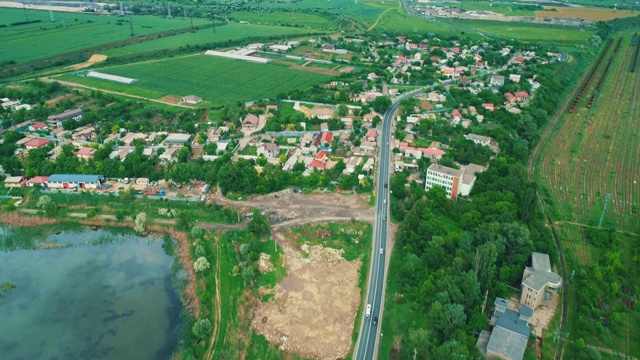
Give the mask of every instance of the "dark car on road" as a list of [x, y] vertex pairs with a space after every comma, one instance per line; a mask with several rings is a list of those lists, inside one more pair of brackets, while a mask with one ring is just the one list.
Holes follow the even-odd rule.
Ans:
[[378, 322], [378, 317], [376, 316], [373, 317], [373, 322], [372, 322], [374, 326], [376, 326]]

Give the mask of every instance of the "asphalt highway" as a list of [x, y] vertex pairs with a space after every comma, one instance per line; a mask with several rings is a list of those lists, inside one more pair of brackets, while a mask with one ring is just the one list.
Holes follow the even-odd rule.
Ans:
[[[376, 220], [374, 226], [372, 253], [369, 275], [369, 280], [366, 298], [365, 310], [367, 305], [371, 305], [371, 314], [369, 318], [363, 317], [355, 353], [354, 359], [369, 360], [375, 359], [377, 354], [378, 341], [380, 333], [380, 326], [382, 319], [384, 294], [386, 278], [387, 248], [388, 213], [389, 205], [388, 201], [389, 189], [387, 184], [389, 183], [390, 161], [392, 135], [391, 130], [393, 119], [401, 101], [421, 92], [421, 89], [398, 96], [385, 114], [381, 127], [379, 147], [378, 173], [376, 197]], [[377, 320], [376, 326], [373, 321]]]

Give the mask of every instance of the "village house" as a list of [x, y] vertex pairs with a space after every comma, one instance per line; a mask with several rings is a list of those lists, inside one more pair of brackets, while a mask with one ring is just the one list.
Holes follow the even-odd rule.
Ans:
[[372, 129], [371, 129], [366, 132], [365, 137], [366, 141], [375, 142], [377, 139], [377, 134], [376, 130]]
[[313, 140], [313, 145], [317, 147], [325, 146], [325, 144], [331, 144], [333, 140], [333, 134], [330, 132], [319, 132]]
[[19, 188], [23, 187], [27, 180], [25, 177], [21, 176], [14, 176], [10, 177], [7, 177], [4, 181], [4, 186], [7, 188]]
[[26, 184], [27, 186], [32, 187], [36, 186], [45, 187], [49, 176], [35, 176], [27, 181]]
[[490, 85], [494, 86], [499, 87], [503, 86], [505, 81], [505, 77], [500, 75], [492, 75], [490, 79]]
[[259, 145], [257, 148], [257, 154], [258, 156], [262, 155], [266, 158], [277, 158], [279, 155], [279, 150], [280, 150], [278, 145], [274, 143], [266, 143]]
[[535, 309], [545, 301], [549, 301], [554, 293], [555, 294], [562, 285], [562, 278], [551, 270], [550, 259], [548, 254], [534, 252], [532, 255], [532, 267], [526, 267], [523, 273], [521, 285], [522, 285], [520, 304]]
[[167, 135], [163, 142], [166, 145], [183, 145], [191, 140], [192, 136], [191, 134], [173, 133]]
[[490, 103], [483, 103], [482, 106], [485, 109], [490, 111], [494, 111], [495, 109], [494, 104]]
[[144, 186], [148, 186], [150, 182], [149, 178], [145, 178], [141, 177], [136, 179], [135, 182], [136, 185]]
[[516, 99], [516, 98], [512, 93], [508, 92], [503, 95], [507, 98], [508, 103], [509, 101], [510, 103], [515, 101]]
[[311, 111], [311, 117], [316, 117], [319, 119], [324, 120], [331, 119], [334, 115], [334, 111], [332, 108], [322, 107], [314, 107]]
[[29, 126], [29, 130], [33, 132], [34, 131], [40, 131], [47, 130], [48, 128], [47, 124], [43, 122], [37, 122]]
[[528, 99], [529, 95], [528, 93], [523, 91], [519, 91], [514, 94], [515, 98], [515, 99], [520, 101], [523, 100]]
[[488, 359], [499, 359], [522, 360], [531, 332], [529, 321], [533, 315], [533, 309], [522, 305], [519, 310], [513, 310], [508, 307], [508, 301], [501, 298], [496, 298], [494, 303], [495, 309], [488, 326], [492, 329], [491, 334], [483, 330], [478, 339], [477, 346], [481, 353]]
[[27, 142], [24, 145], [27, 150], [30, 150], [40, 148], [46, 146], [52, 142], [52, 140], [46, 139], [38, 138]]
[[96, 149], [87, 147], [83, 147], [78, 150], [78, 151], [74, 153], [78, 158], [88, 160], [92, 158], [93, 157], [93, 153], [97, 150]]
[[521, 75], [517, 74], [510, 74], [509, 77], [510, 80], [516, 83], [519, 83], [521, 79]]
[[244, 120], [242, 120], [242, 129], [246, 131], [253, 131], [257, 129], [259, 122], [259, 118], [255, 115], [250, 113], [245, 116]]

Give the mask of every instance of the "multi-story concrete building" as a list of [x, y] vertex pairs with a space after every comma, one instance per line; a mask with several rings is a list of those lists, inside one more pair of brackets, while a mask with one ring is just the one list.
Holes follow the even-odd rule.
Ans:
[[532, 267], [526, 267], [523, 273], [522, 284], [522, 290], [520, 302], [521, 304], [534, 309], [541, 304], [547, 295], [547, 299], [561, 287], [562, 283], [562, 278], [557, 274], [551, 271], [550, 260], [548, 254], [538, 253], [534, 252], [532, 255]]
[[448, 198], [454, 200], [459, 196], [468, 196], [472, 189], [476, 179], [476, 173], [484, 171], [484, 167], [476, 164], [470, 164], [459, 170], [436, 164], [432, 164], [428, 169], [425, 181], [425, 190], [429, 190], [434, 186], [441, 186], [446, 190]]
[[447, 197], [453, 200], [456, 199], [460, 191], [461, 181], [465, 171], [442, 166], [437, 164], [431, 164], [427, 171], [425, 185], [425, 190], [429, 190], [434, 186], [440, 186], [446, 190]]

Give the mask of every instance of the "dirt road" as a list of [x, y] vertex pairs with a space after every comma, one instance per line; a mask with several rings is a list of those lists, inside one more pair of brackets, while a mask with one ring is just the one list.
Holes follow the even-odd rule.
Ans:
[[228, 206], [243, 214], [249, 213], [253, 208], [257, 208], [269, 218], [273, 228], [279, 229], [309, 223], [333, 221], [347, 221], [353, 219], [369, 222], [374, 222], [374, 209], [368, 206], [368, 195], [346, 195], [328, 192], [307, 194], [295, 193], [291, 190], [284, 190], [277, 193], [268, 195], [252, 196], [242, 201], [232, 201], [219, 194], [208, 196], [206, 201]]

